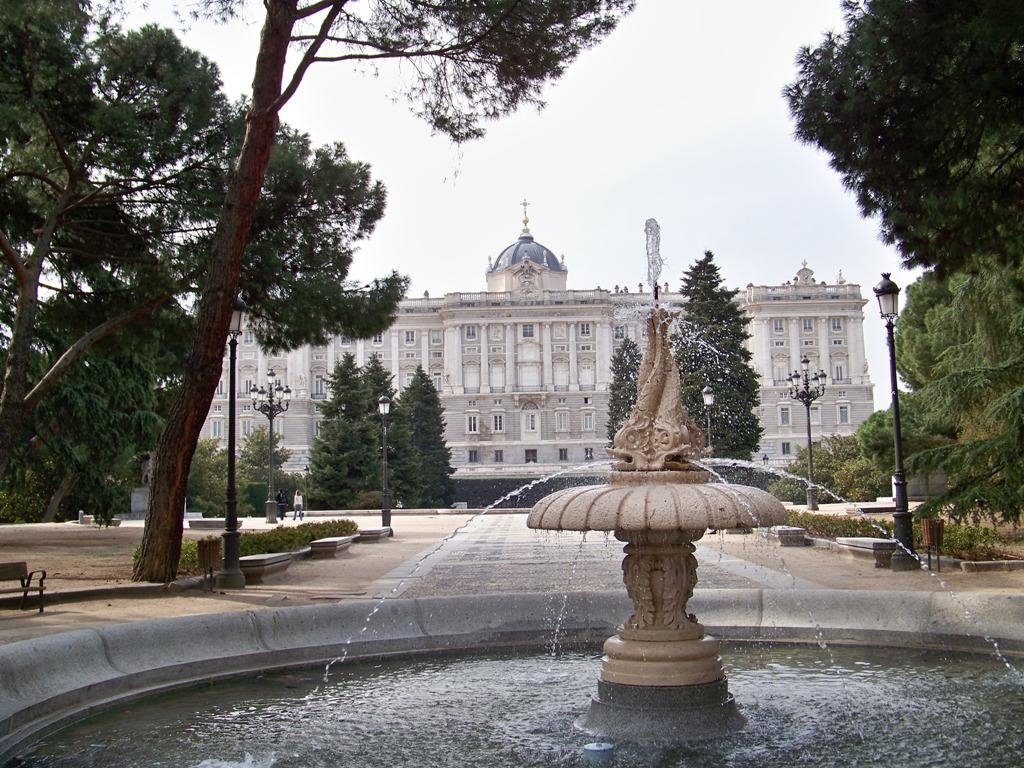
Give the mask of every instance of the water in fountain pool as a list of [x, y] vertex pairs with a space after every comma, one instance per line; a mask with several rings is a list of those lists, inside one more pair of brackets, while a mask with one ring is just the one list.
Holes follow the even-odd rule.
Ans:
[[[45, 739], [5, 768], [168, 766], [175, 768], [278, 768], [330, 766], [583, 766], [582, 747], [590, 739], [572, 728], [591, 692], [598, 662], [594, 654], [568, 654], [556, 659], [539, 656], [482, 657], [340, 666], [326, 686], [317, 672], [264, 675], [256, 679], [205, 686], [122, 706]], [[701, 768], [705, 766], [826, 766], [837, 768], [898, 763], [903, 766], [969, 765], [973, 768], [1005, 768], [1019, 764], [1024, 744], [1019, 724], [1024, 715], [1021, 681], [990, 657], [837, 647], [828, 659], [814, 648], [734, 644], [728, 647], [730, 685], [749, 723], [746, 729], [717, 741], [659, 749], [617, 744], [614, 765]]]

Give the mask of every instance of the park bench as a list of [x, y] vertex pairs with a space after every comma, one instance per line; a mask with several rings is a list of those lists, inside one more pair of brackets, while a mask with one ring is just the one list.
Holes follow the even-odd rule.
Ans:
[[239, 558], [239, 564], [247, 584], [258, 584], [263, 582], [264, 577], [288, 569], [293, 559], [293, 553], [267, 553], [265, 554], [248, 555]]
[[367, 529], [359, 529], [357, 536], [357, 541], [378, 541], [394, 535], [391, 526], [386, 527]]
[[891, 564], [891, 558], [898, 545], [894, 540], [881, 538], [867, 537], [837, 537], [836, 543], [839, 550], [855, 557], [866, 557], [874, 559], [876, 568], [888, 568]]
[[[224, 518], [189, 518], [187, 521], [189, 529], [213, 529], [224, 530], [226, 526], [226, 522]], [[237, 523], [240, 529], [243, 525], [243, 518], [238, 518]]]
[[[22, 596], [19, 607], [24, 610], [29, 591], [38, 590], [39, 613], [43, 613], [46, 570], [29, 571], [26, 562], [9, 562], [0, 564], [0, 583], [18, 581], [19, 587], [7, 586], [0, 586], [0, 594], [10, 594], [21, 592]], [[33, 585], [33, 577], [38, 577], [37, 583]]]
[[328, 537], [315, 540], [310, 542], [311, 556], [314, 559], [327, 558], [334, 558], [338, 551], [348, 548], [357, 537], [353, 534], [348, 536]]

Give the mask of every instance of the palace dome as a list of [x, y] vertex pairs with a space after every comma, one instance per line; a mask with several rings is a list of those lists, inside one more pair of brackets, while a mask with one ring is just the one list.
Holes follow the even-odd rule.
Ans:
[[518, 240], [504, 249], [490, 267], [489, 272], [496, 272], [505, 270], [527, 260], [543, 266], [552, 271], [559, 272], [566, 272], [567, 270], [555, 254], [543, 245], [535, 241], [529, 230], [524, 227], [523, 231]]

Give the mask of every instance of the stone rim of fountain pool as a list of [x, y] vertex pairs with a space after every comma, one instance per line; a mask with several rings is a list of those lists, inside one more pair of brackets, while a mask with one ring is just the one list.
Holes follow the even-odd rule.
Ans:
[[[526, 593], [385, 600], [363, 633], [359, 633], [376, 601], [353, 601], [328, 605], [193, 616], [104, 626], [13, 643], [0, 647], [0, 764], [12, 758], [29, 741], [70, 722], [120, 702], [210, 680], [246, 675], [265, 670], [319, 665], [345, 654], [346, 661], [507, 648], [542, 649], [551, 642], [550, 594]], [[1024, 596], [999, 593], [948, 593], [821, 590], [711, 589], [698, 591], [692, 602], [710, 631], [722, 639], [925, 648], [993, 654], [992, 639], [1004, 654], [1024, 658]], [[568, 594], [560, 634], [564, 646], [595, 645], [617, 626], [631, 602], [620, 592], [576, 592]]]

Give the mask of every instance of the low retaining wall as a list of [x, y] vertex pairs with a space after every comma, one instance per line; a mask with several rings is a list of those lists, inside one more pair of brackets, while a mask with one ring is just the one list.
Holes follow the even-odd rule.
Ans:
[[[511, 594], [346, 602], [324, 605], [213, 614], [121, 624], [69, 632], [0, 646], [0, 764], [11, 758], [26, 740], [115, 703], [207, 680], [231, 677], [266, 669], [307, 666], [340, 658], [348, 660], [522, 646], [541, 647], [550, 642], [554, 630], [547, 616], [561, 615], [557, 634], [563, 645], [599, 644], [632, 609], [623, 593], [602, 593], [569, 593], [566, 599], [557, 594]], [[997, 640], [1002, 653], [1024, 656], [1024, 596], [989, 593], [865, 592], [826, 590], [698, 590], [689, 605], [712, 634], [724, 639], [816, 642], [819, 637], [832, 644], [890, 645], [986, 652], [995, 652], [987, 637]]]

